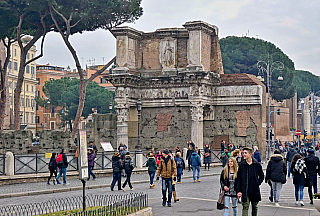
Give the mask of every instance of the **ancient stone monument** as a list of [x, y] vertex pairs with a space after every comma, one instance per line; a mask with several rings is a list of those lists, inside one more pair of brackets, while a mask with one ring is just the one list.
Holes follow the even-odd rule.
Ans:
[[136, 103], [139, 98], [143, 103], [141, 115], [141, 148], [148, 148], [152, 147], [161, 148], [179, 146], [186, 147], [187, 141], [191, 139], [201, 150], [206, 142], [216, 148], [220, 148], [219, 142], [223, 139], [236, 145], [249, 146], [258, 145], [262, 150], [262, 142], [265, 137], [265, 87], [253, 76], [245, 74], [224, 74], [218, 35], [218, 27], [201, 21], [193, 21], [184, 23], [184, 28], [171, 28], [159, 29], [154, 32], [148, 33], [141, 32], [129, 27], [119, 27], [112, 30], [117, 39], [116, 53], [117, 57], [117, 65], [112, 74], [106, 77], [116, 88], [115, 100], [117, 104], [117, 143], [123, 142], [129, 144], [129, 149], [134, 150], [137, 144], [137, 118]]

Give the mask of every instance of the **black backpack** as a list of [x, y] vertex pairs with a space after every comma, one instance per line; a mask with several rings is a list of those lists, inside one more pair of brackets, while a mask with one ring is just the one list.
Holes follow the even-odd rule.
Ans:
[[183, 163], [181, 158], [180, 157], [177, 161], [177, 162], [176, 166], [177, 164], [177, 168], [182, 168], [183, 167]]

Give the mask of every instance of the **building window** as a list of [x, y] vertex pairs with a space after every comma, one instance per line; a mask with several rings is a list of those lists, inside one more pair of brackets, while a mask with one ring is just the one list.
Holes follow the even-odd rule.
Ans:
[[36, 111], [40, 110], [39, 109], [39, 107], [37, 103], [36, 105]]
[[33, 109], [35, 105], [35, 101], [33, 97], [31, 99], [31, 106]]
[[28, 61], [30, 58], [30, 53], [28, 51], [27, 56]]
[[20, 123], [22, 123], [23, 117], [23, 113], [20, 113]]
[[10, 59], [8, 66], [9, 70], [13, 69], [12, 68], [12, 61]]
[[106, 83], [106, 80], [103, 78], [101, 78], [100, 81], [100, 83]]
[[31, 54], [32, 58], [34, 58], [34, 54]]
[[80, 122], [83, 124], [81, 126], [83, 130], [84, 129], [86, 128], [86, 122]]
[[20, 106], [24, 106], [24, 97], [21, 97], [20, 100]]
[[36, 116], [35, 121], [36, 124], [39, 124], [40, 123], [40, 119], [39, 116]]
[[26, 86], [26, 91], [29, 92], [29, 85]]
[[17, 49], [15, 47], [14, 51], [14, 55], [16, 58], [17, 54]]
[[29, 75], [30, 71], [30, 66], [28, 64], [26, 67], [26, 73], [28, 73]]
[[31, 75], [34, 76], [35, 74], [35, 67], [33, 66], [31, 66]]
[[36, 78], [36, 79], [38, 83], [36, 84], [40, 84], [40, 78]]
[[35, 95], [38, 97], [39, 97], [39, 90], [38, 92], [37, 90]]
[[12, 81], [7, 82], [9, 83], [9, 89], [12, 89]]
[[55, 116], [55, 108], [53, 107], [51, 107], [51, 118], [54, 118]]
[[29, 123], [29, 114], [30, 113], [26, 112], [26, 120], [25, 118], [26, 123]]
[[31, 92], [34, 92], [34, 86], [31, 86]]
[[55, 78], [50, 78], [50, 81], [53, 81], [54, 79]]
[[31, 113], [31, 124], [34, 124], [34, 115], [35, 114]]
[[14, 70], [17, 71], [18, 69], [18, 63], [16, 62], [14, 62]]
[[30, 100], [27, 96], [26, 101], [26, 107], [30, 107]]
[[50, 126], [51, 130], [54, 130], [55, 128], [55, 122], [50, 122]]

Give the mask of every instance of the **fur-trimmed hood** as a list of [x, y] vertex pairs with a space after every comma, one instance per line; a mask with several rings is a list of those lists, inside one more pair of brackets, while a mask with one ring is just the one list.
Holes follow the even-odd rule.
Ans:
[[272, 160], [276, 162], [283, 160], [284, 160], [283, 156], [280, 154], [273, 154], [272, 156], [271, 154], [269, 161]]

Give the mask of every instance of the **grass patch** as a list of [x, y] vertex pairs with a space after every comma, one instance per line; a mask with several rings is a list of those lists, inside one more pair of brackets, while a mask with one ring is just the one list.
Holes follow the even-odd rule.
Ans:
[[[45, 214], [38, 215], [41, 216], [65, 216], [71, 214], [77, 213], [78, 212], [82, 212], [82, 207], [81, 209], [69, 210], [57, 212]], [[87, 212], [89, 210], [93, 210], [98, 209], [103, 207], [101, 206], [94, 206], [90, 207], [86, 207]]]

